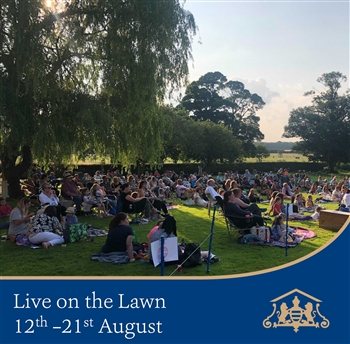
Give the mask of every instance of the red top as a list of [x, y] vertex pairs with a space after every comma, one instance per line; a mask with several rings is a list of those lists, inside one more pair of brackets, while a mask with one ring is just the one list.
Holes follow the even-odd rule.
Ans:
[[270, 214], [272, 211], [274, 216], [279, 215], [282, 211], [282, 203], [275, 203], [272, 207], [270, 211]]
[[0, 217], [2, 217], [9, 216], [12, 210], [12, 209], [10, 205], [6, 204], [7, 205], [0, 206]]

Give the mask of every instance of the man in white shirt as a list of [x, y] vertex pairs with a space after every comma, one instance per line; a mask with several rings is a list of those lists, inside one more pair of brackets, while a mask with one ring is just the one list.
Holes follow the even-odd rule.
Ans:
[[207, 188], [205, 190], [205, 194], [207, 195], [209, 194], [212, 198], [214, 201], [216, 196], [220, 196], [222, 199], [222, 196], [214, 190], [215, 183], [214, 179], [209, 179], [207, 183]]

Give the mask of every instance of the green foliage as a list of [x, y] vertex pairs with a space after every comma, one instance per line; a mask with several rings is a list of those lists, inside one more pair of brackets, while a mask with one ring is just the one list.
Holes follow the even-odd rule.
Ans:
[[184, 110], [180, 108], [175, 109], [170, 107], [164, 107], [164, 113], [166, 117], [167, 129], [164, 134], [165, 150], [165, 157], [172, 158], [176, 163], [178, 160], [187, 161], [194, 160], [208, 165], [217, 161], [225, 161], [234, 162], [241, 154], [241, 144], [239, 140], [234, 137], [229, 129], [221, 124], [214, 124], [209, 121], [202, 121], [196, 122], [189, 118]]
[[192, 14], [184, 9], [178, 0], [158, 1], [142, 1], [130, 0], [120, 1], [98, 0], [57, 1], [53, 7], [45, 8], [45, 1], [17, 0], [2, 0], [0, 6], [0, 117], [1, 121], [0, 144], [0, 153], [5, 176], [10, 184], [10, 194], [14, 191], [12, 187], [21, 173], [27, 171], [34, 157], [40, 163], [69, 163], [73, 154], [79, 158], [88, 150], [110, 159], [114, 164], [120, 162], [126, 165], [141, 158], [155, 165], [162, 151], [162, 135], [165, 124], [158, 105], [163, 99], [167, 89], [173, 90], [184, 85], [188, 72], [188, 61], [191, 57], [191, 44], [196, 28]]
[[265, 146], [261, 144], [257, 144], [256, 147], [256, 157], [258, 161], [258, 162], [262, 162], [263, 158], [268, 158], [270, 156], [270, 152], [269, 151]]
[[265, 104], [261, 97], [256, 94], [252, 94], [245, 88], [243, 83], [236, 81], [227, 81], [227, 79], [221, 72], [210, 72], [199, 78], [199, 80], [191, 83], [186, 89], [186, 93], [181, 102], [181, 106], [187, 110], [191, 118], [197, 121], [204, 121], [209, 120], [214, 123], [223, 124], [230, 129], [236, 138], [242, 141], [244, 153], [247, 156], [254, 155], [255, 149], [253, 142], [255, 140], [261, 141], [265, 136], [260, 132], [259, 125], [260, 118], [257, 115], [257, 111], [263, 108]]
[[302, 153], [308, 157], [311, 161], [323, 161], [327, 163], [332, 172], [338, 163], [346, 163], [350, 161], [350, 151], [346, 147], [349, 141], [350, 123], [350, 113], [349, 109], [350, 99], [350, 94], [348, 90], [343, 96], [338, 95], [338, 91], [341, 85], [341, 81], [346, 81], [346, 77], [338, 72], [332, 72], [323, 75], [316, 80], [325, 87], [325, 91], [321, 92], [316, 96], [313, 90], [304, 95], [313, 95], [312, 105], [292, 110], [289, 119], [288, 124], [284, 129], [283, 137], [297, 137], [302, 140], [296, 143], [293, 149]]

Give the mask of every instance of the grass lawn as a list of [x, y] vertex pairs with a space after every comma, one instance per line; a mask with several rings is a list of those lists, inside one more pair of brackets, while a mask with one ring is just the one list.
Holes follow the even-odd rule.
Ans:
[[[46, 250], [42, 248], [36, 249], [18, 246], [8, 240], [0, 243], [1, 266], [0, 270], [1, 276], [160, 276], [160, 268], [146, 262], [137, 261], [129, 264], [117, 265], [109, 263], [102, 263], [90, 260], [91, 254], [99, 251], [105, 241], [105, 237], [96, 237], [93, 242], [83, 242], [69, 244], [65, 247], [58, 245]], [[165, 266], [165, 276], [209, 276], [232, 275], [252, 272], [271, 268], [292, 262], [309, 254], [328, 243], [337, 233], [319, 228], [318, 223], [309, 221], [290, 221], [289, 226], [297, 226], [309, 229], [317, 233], [316, 237], [302, 241], [299, 245], [293, 248], [289, 248], [287, 257], [285, 250], [278, 247], [252, 246], [237, 243], [238, 235], [232, 237], [228, 235], [223, 217], [216, 212], [214, 227], [214, 232], [212, 246], [212, 251], [221, 261], [211, 265], [209, 275], [206, 271], [206, 265], [184, 269], [180, 272], [175, 271], [177, 265]], [[177, 221], [178, 237], [180, 243], [183, 238], [187, 242], [195, 242], [202, 244], [201, 249], [205, 251], [208, 250], [210, 232], [212, 221], [208, 216], [207, 208], [181, 205], [179, 207], [170, 211]], [[147, 242], [147, 234], [155, 224], [155, 220], [148, 225], [131, 224], [136, 232], [138, 242]], [[81, 216], [79, 222], [85, 222], [102, 229], [107, 229], [110, 218], [101, 219]], [[325, 204], [326, 209], [335, 209], [337, 204]], [[0, 230], [1, 235], [7, 234], [7, 230]], [[259, 206], [265, 207], [266, 203]], [[267, 222], [271, 226], [271, 221]]]

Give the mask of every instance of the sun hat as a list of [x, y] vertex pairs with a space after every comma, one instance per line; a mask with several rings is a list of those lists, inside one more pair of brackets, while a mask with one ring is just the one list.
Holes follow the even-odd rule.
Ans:
[[69, 171], [65, 171], [63, 174], [63, 178], [73, 178], [74, 177]]
[[74, 214], [75, 213], [75, 209], [72, 207], [68, 207], [65, 212], [67, 213], [71, 213]]

